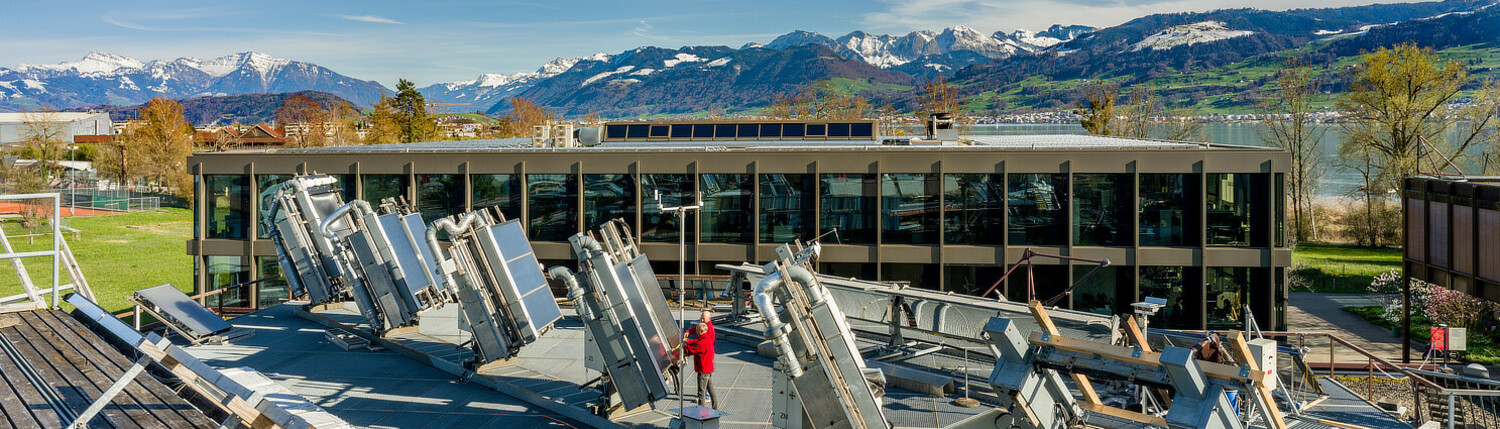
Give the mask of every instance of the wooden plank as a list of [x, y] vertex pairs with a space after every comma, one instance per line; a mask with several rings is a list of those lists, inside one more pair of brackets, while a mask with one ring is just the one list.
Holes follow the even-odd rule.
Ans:
[[1092, 413], [1108, 415], [1114, 417], [1161, 427], [1168, 427], [1168, 423], [1164, 418], [1122, 409], [1102, 405], [1085, 403], [1080, 403], [1079, 407], [1084, 410]]
[[47, 401], [22, 373], [19, 365], [7, 356], [0, 356], [0, 380], [7, 385], [0, 388], [0, 405], [7, 410], [6, 414], [14, 427], [62, 427], [60, 416], [51, 409]]
[[[173, 347], [170, 343], [162, 347], [144, 340], [135, 346], [143, 353], [148, 355], [179, 378], [188, 386], [206, 397], [216, 398], [215, 393], [207, 391], [200, 383], [212, 385], [212, 381], [204, 379], [198, 374], [169, 355], [164, 347]], [[231, 394], [221, 405], [230, 413], [237, 416], [253, 428], [272, 428], [279, 427], [252, 405], [248, 403], [242, 398]]]
[[1286, 429], [1287, 425], [1276, 403], [1272, 393], [1264, 382], [1265, 373], [1259, 368], [1259, 363], [1251, 355], [1243, 332], [1235, 330], [1228, 333], [1228, 343], [1233, 350], [1234, 354], [1241, 364], [1247, 365], [1251, 374], [1258, 375], [1251, 382], [1255, 388], [1252, 393], [1258, 396], [1270, 423], [1273, 429]]
[[[67, 380], [84, 378], [83, 374], [76, 373], [63, 357], [59, 356], [49, 347], [38, 348], [37, 343], [45, 343], [38, 335], [23, 328], [28, 326], [25, 322], [17, 325], [1, 330], [12, 342], [20, 353], [36, 371], [43, 381], [61, 396], [68, 409], [77, 413], [88, 406], [87, 398], [80, 398], [76, 393], [97, 395], [101, 391], [86, 383], [76, 386]], [[119, 408], [107, 408], [101, 414], [114, 421], [129, 419]], [[111, 427], [102, 421], [96, 421], [88, 427], [95, 428], [106, 428]], [[87, 388], [94, 388], [94, 392], [89, 392]], [[76, 392], [70, 390], [77, 387]]]
[[[94, 399], [100, 396], [113, 380], [89, 363], [89, 359], [58, 344], [62, 340], [58, 334], [40, 320], [39, 315], [52, 310], [22, 313], [22, 323], [12, 328], [28, 338], [28, 345], [50, 360], [59, 378], [45, 380], [66, 399], [70, 399], [66, 389], [73, 389], [83, 396], [77, 405], [69, 401], [69, 408], [76, 413], [86, 409]], [[115, 427], [122, 428], [145, 427], [140, 423], [145, 422], [150, 426], [158, 423], [148, 412], [118, 396], [101, 414], [107, 418], [109, 422], [96, 418], [90, 422], [89, 427]], [[33, 360], [32, 365], [40, 365]]]
[[[1060, 335], [1060, 332], [1053, 322], [1040, 301], [1033, 299], [1028, 304], [1028, 308], [1030, 309], [1033, 316], [1039, 324], [1046, 332], [1055, 337]], [[1085, 402], [1096, 405], [1102, 405], [1102, 402], [1088, 378], [1082, 374], [1074, 373], [1069, 375], [1071, 376], [1079, 390]]]
[[[168, 427], [211, 427], [218, 426], [190, 404], [154, 378], [155, 377], [137, 377], [125, 390], [139, 407], [148, 411]], [[104, 341], [77, 320], [54, 311], [47, 311], [39, 318], [54, 330], [64, 342], [88, 358], [112, 380], [120, 378], [133, 363], [128, 364], [125, 357], [103, 343]]]
[[1128, 336], [1134, 344], [1139, 345], [1144, 352], [1151, 352], [1152, 350], [1147, 338], [1136, 322], [1134, 317], [1125, 317], [1126, 322], [1125, 331]]

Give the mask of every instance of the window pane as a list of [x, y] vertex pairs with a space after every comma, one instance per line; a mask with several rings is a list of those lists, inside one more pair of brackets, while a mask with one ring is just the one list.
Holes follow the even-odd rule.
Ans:
[[577, 203], [577, 180], [573, 174], [527, 174], [527, 195], [529, 199], [529, 212], [528, 233], [534, 241], [566, 241], [569, 237], [578, 232], [577, 219], [578, 210]]
[[[292, 177], [291, 175], [275, 174], [256, 175], [257, 186], [259, 191], [259, 209], [260, 213], [257, 213], [256, 220], [258, 228], [257, 238], [269, 238], [269, 229], [264, 224], [264, 218], [271, 204], [274, 200], [279, 186]], [[280, 218], [285, 216], [277, 216]]]
[[918, 264], [884, 263], [880, 265], [881, 282], [905, 282], [914, 287], [933, 290], [940, 290], [940, 285], [938, 277], [939, 266], [935, 264]]
[[715, 126], [715, 138], [736, 138], [736, 126], [732, 124], [719, 124]]
[[693, 137], [697, 139], [708, 138], [714, 138], [714, 126], [709, 124], [698, 124], [693, 126]]
[[665, 125], [654, 125], [650, 127], [650, 136], [654, 138], [657, 137], [668, 137], [670, 133], [669, 126]]
[[[1114, 266], [1099, 268], [1095, 265], [1074, 265], [1073, 270], [1073, 282], [1079, 282], [1078, 286], [1073, 290], [1071, 297], [1073, 309], [1105, 315], [1115, 315], [1117, 310], [1122, 310], [1128, 307], [1127, 303], [1122, 303], [1119, 297], [1122, 289], [1127, 296], [1133, 292], [1129, 276], [1123, 274], [1132, 271], [1130, 267]], [[1097, 269], [1092, 276], [1087, 275]]]
[[1186, 197], [1185, 174], [1140, 174], [1140, 246], [1178, 246], [1187, 245], [1184, 234], [1191, 229], [1184, 227], [1189, 220], [1186, 209], [1189, 203]]
[[692, 125], [686, 124], [675, 124], [671, 126], [671, 138], [688, 138], [692, 137]]
[[755, 124], [740, 124], [738, 127], [738, 138], [742, 139], [755, 138], [759, 136], [758, 132], [760, 128]]
[[650, 133], [650, 127], [647, 125], [628, 125], [627, 136], [629, 138], [647, 138]]
[[[265, 308], [287, 300], [288, 289], [285, 277], [258, 282], [258, 308]], [[259, 268], [260, 278], [266, 278], [280, 275], [281, 271], [276, 257], [270, 256], [261, 256], [256, 258]]]
[[1250, 268], [1208, 268], [1206, 301], [1207, 329], [1231, 329], [1243, 327], [1244, 307], [1248, 301], [1248, 293], [1250, 281]]
[[613, 139], [619, 139], [627, 137], [627, 126], [623, 125], [610, 125], [606, 127], [606, 138]]
[[783, 125], [783, 136], [788, 137], [803, 137], [805, 133], [805, 124], [799, 123], [788, 123]]
[[207, 229], [208, 238], [237, 239], [246, 239], [248, 232], [250, 194], [247, 177], [242, 175], [207, 175], [205, 178], [209, 192], [206, 199]]
[[[995, 284], [1005, 272], [1004, 266], [982, 266], [948, 265], [945, 269], [945, 291], [969, 295], [978, 295]], [[993, 298], [997, 296], [993, 291], [988, 297]], [[1003, 286], [1000, 291], [1003, 295]]]
[[[685, 229], [688, 235], [687, 240], [691, 242], [693, 231], [693, 213], [689, 213], [686, 228], [679, 227], [677, 215], [673, 213], [663, 213], [658, 207], [664, 206], [670, 207], [694, 204], [692, 176], [683, 174], [642, 174], [641, 178], [642, 206], [641, 232], [643, 241], [666, 242], [679, 242], [678, 234], [680, 229]], [[660, 194], [661, 204], [657, 205], [656, 198], [658, 190]]]
[[850, 135], [853, 137], [873, 137], [873, 124], [867, 123], [856, 123], [851, 125]]
[[497, 207], [507, 220], [519, 219], [521, 212], [520, 185], [519, 176], [510, 174], [476, 174], [470, 176], [472, 191], [472, 203], [473, 209], [477, 210], [489, 207]]
[[[1068, 275], [1068, 266], [1060, 265], [1053, 265], [1033, 264], [1030, 268], [1031, 272], [1030, 276], [1033, 280], [1034, 291], [1034, 298], [1041, 301], [1046, 301], [1064, 292], [1069, 284], [1066, 280]], [[1005, 293], [1007, 300], [1024, 303], [1028, 302], [1033, 296], [1030, 295], [1032, 291], [1028, 289], [1028, 276], [1027, 267], [1023, 266], [1014, 271], [1006, 280], [1007, 289]], [[1065, 297], [1057, 301], [1056, 305], [1068, 309], [1069, 302]]]
[[761, 174], [760, 179], [760, 241], [764, 243], [787, 243], [796, 239], [811, 240], [815, 235], [813, 230], [814, 184], [810, 174]]
[[774, 124], [762, 124], [760, 127], [760, 137], [781, 137], [781, 124], [776, 123]]
[[1068, 229], [1067, 212], [1066, 204], [1068, 200], [1066, 176], [1062, 174], [1009, 174], [1008, 180], [1009, 245], [1066, 245]]
[[1182, 329], [1195, 329], [1198, 324], [1188, 310], [1184, 287], [1185, 283], [1184, 278], [1185, 271], [1183, 267], [1172, 267], [1144, 266], [1140, 269], [1140, 281], [1138, 302], [1143, 301], [1145, 297], [1165, 298], [1168, 304], [1155, 315], [1151, 317], [1149, 323], [1151, 327]]
[[585, 230], [592, 230], [610, 220], [622, 219], [634, 229], [635, 219], [635, 185], [633, 176], [621, 174], [584, 174], [584, 178]]
[[820, 205], [822, 213], [820, 221], [820, 235], [836, 228], [838, 231], [836, 239], [831, 235], [823, 241], [827, 243], [862, 244], [871, 244], [875, 243], [874, 216], [876, 187], [874, 174], [823, 174], [820, 178], [821, 186]]
[[1208, 174], [1206, 190], [1207, 218], [1207, 240], [1209, 246], [1249, 246], [1251, 242], [1251, 229], [1250, 182], [1251, 174]]
[[923, 174], [892, 173], [882, 175], [881, 192], [883, 236], [881, 242], [895, 244], [937, 244], [938, 228], [938, 202], [935, 175]]
[[1129, 229], [1133, 208], [1130, 204], [1132, 199], [1130, 193], [1133, 188], [1130, 174], [1074, 174], [1074, 200], [1076, 206], [1074, 224], [1074, 239], [1076, 245], [1109, 246], [1117, 246], [1130, 245], [1132, 240]]
[[829, 137], [848, 137], [850, 134], [850, 124], [846, 123], [832, 123], [827, 125], [827, 133]]
[[826, 130], [827, 126], [824, 124], [808, 124], [806, 128], [806, 136], [823, 136], [826, 134]]
[[[250, 272], [242, 257], [238, 256], [206, 256], [207, 269], [206, 286], [209, 291], [223, 289], [242, 284], [249, 281]], [[221, 306], [228, 307], [250, 307], [247, 291], [242, 287], [227, 290], [219, 294], [211, 295], [206, 299], [208, 306], [213, 307]]]
[[1274, 208], [1275, 222], [1273, 227], [1275, 236], [1274, 238], [1276, 247], [1285, 247], [1286, 243], [1285, 239], [1286, 227], [1285, 221], [1286, 211], [1285, 176], [1282, 172], [1274, 174]]
[[949, 174], [944, 177], [945, 209], [945, 243], [953, 244], [1002, 245], [1004, 237], [1004, 213], [1005, 193], [1002, 174]]
[[464, 211], [464, 191], [461, 176], [452, 174], [421, 174], [416, 176], [418, 183], [418, 187], [416, 208], [420, 211], [425, 222], [431, 222], [437, 219], [453, 215]]
[[378, 206], [383, 199], [393, 197], [407, 198], [408, 176], [404, 175], [372, 175], [362, 175], [363, 199], [373, 206]]
[[707, 242], [736, 243], [748, 243], [752, 241], [753, 190], [750, 174], [702, 174], [700, 178], [704, 205], [701, 211], [702, 227], [701, 225], [702, 241]]

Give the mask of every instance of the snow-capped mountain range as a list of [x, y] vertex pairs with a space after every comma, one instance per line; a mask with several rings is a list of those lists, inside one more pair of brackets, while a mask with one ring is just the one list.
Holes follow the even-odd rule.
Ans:
[[427, 101], [437, 103], [448, 103], [463, 104], [459, 106], [436, 106], [437, 111], [452, 112], [482, 111], [502, 100], [529, 88], [537, 82], [565, 72], [578, 62], [583, 60], [606, 61], [612, 56], [601, 52], [587, 57], [573, 58], [557, 58], [534, 71], [509, 74], [499, 74], [491, 73], [483, 74], [472, 80], [438, 84], [418, 89]]
[[791, 46], [816, 44], [829, 47], [844, 58], [858, 60], [883, 68], [896, 68], [916, 62], [921, 64], [913, 70], [929, 69], [943, 71], [977, 62], [1006, 58], [1020, 52], [1035, 52], [1093, 31], [1093, 27], [1055, 25], [1038, 34], [1022, 29], [1010, 33], [998, 32], [988, 35], [968, 27], [960, 26], [947, 28], [941, 31], [915, 31], [904, 35], [874, 34], [856, 31], [835, 39], [814, 32], [796, 31], [778, 37], [764, 46], [774, 49], [784, 49]]
[[360, 105], [369, 106], [389, 91], [378, 83], [349, 77], [320, 66], [255, 52], [244, 52], [211, 59], [187, 57], [170, 60], [144, 61], [116, 54], [94, 51], [79, 60], [54, 64], [22, 64], [12, 69], [0, 68], [0, 109], [33, 108], [44, 106], [62, 108], [106, 104], [137, 104], [158, 96], [181, 98], [201, 96], [292, 92], [310, 90], [330, 93]]

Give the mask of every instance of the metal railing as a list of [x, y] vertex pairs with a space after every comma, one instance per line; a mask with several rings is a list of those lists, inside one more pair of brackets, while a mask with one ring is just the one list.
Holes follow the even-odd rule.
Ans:
[[53, 190], [63, 195], [65, 207], [98, 211], [127, 212], [147, 211], [161, 209], [161, 198], [126, 189], [82, 188], [67, 187]]

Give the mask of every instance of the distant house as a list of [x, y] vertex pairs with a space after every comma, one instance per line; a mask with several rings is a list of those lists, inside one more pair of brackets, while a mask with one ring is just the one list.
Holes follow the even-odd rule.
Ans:
[[238, 128], [230, 126], [221, 127], [215, 130], [194, 132], [194, 145], [203, 146], [212, 146], [218, 144], [222, 141], [226, 141], [233, 146], [271, 147], [280, 146], [285, 146], [288, 140], [285, 135], [268, 125], [264, 124], [258, 124], [250, 126], [242, 126]]
[[16, 145], [24, 141], [27, 130], [27, 123], [36, 120], [47, 120], [62, 124], [66, 127], [62, 137], [66, 141], [74, 141], [76, 137], [81, 135], [96, 136], [106, 136], [114, 134], [114, 124], [107, 113], [98, 112], [23, 112], [21, 113], [0, 113], [0, 146], [8, 147]]

